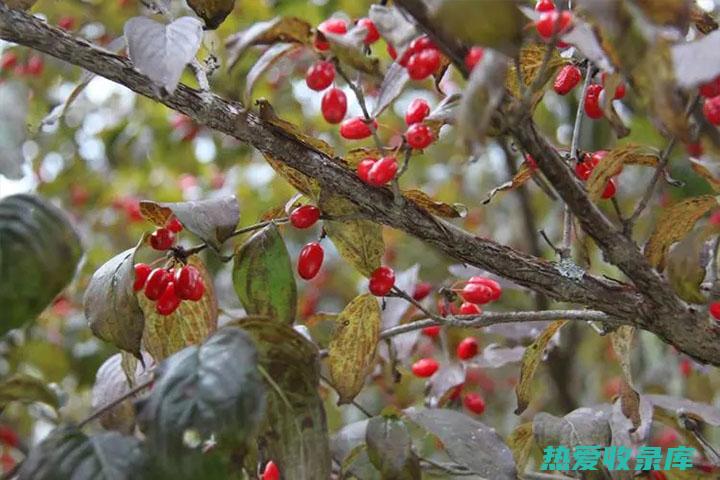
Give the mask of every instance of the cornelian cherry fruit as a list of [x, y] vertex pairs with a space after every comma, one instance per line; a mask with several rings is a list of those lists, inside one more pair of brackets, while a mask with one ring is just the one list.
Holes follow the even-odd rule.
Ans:
[[133, 290], [136, 292], [142, 290], [146, 282], [149, 275], [152, 270], [150, 266], [144, 263], [139, 263], [134, 265], [135, 278], [133, 286]]
[[535, 10], [538, 12], [547, 12], [555, 10], [556, 6], [552, 0], [538, 0], [538, 1], [535, 6]]
[[472, 276], [468, 281], [468, 283], [473, 284], [478, 284], [483, 285], [490, 289], [492, 294], [491, 296], [491, 300], [496, 301], [501, 297], [502, 293], [502, 288], [500, 284], [494, 280], [485, 277], [479, 276]]
[[604, 114], [600, 104], [600, 95], [603, 89], [601, 85], [597, 84], [593, 84], [588, 86], [586, 95], [583, 101], [584, 103], [584, 110], [587, 116], [592, 119], [597, 119], [602, 118]]
[[167, 229], [174, 233], [180, 233], [183, 229], [184, 228], [182, 224], [176, 217], [172, 217], [172, 218], [168, 223], [167, 221], [166, 227]]
[[572, 22], [572, 13], [566, 10], [559, 12], [553, 10], [541, 13], [540, 18], [535, 23], [536, 29], [538, 33], [542, 38], [547, 39], [551, 38], [554, 33], [563, 33], [569, 28]]
[[708, 308], [709, 312], [713, 317], [716, 320], [720, 320], [720, 301], [711, 302]]
[[486, 304], [493, 300], [493, 291], [488, 286], [478, 283], [468, 283], [463, 288], [460, 294], [464, 301], [475, 304]]
[[[372, 135], [372, 130], [363, 117], [353, 117], [345, 120], [341, 123], [339, 133], [344, 139], [357, 140], [368, 138]], [[377, 121], [373, 120], [374, 129], [377, 129]]]
[[429, 337], [433, 338], [438, 336], [440, 332], [441, 327], [439, 326], [429, 326], [431, 327], [426, 327], [421, 330], [422, 334]]
[[58, 27], [59, 27], [64, 30], [73, 30], [75, 26], [75, 18], [71, 16], [64, 16], [59, 19], [58, 23]]
[[321, 245], [316, 242], [312, 242], [305, 245], [301, 251], [298, 259], [297, 270], [300, 277], [306, 280], [314, 278], [319, 271], [322, 265], [324, 257], [324, 251]]
[[415, 149], [423, 149], [430, 145], [434, 141], [433, 133], [430, 127], [422, 123], [414, 123], [408, 127], [405, 135], [408, 145]]
[[476, 305], [472, 303], [467, 302], [463, 302], [460, 307], [460, 314], [465, 315], [476, 315], [482, 313], [482, 309]]
[[464, 395], [463, 402], [464, 406], [470, 411], [480, 416], [485, 410], [486, 405], [484, 400], [480, 394], [470, 392]]
[[429, 115], [430, 111], [430, 106], [426, 100], [419, 98], [415, 98], [410, 104], [406, 112], [405, 117], [405, 121], [407, 125], [415, 124], [421, 122]]
[[367, 182], [372, 185], [376, 186], [380, 186], [384, 185], [393, 179], [398, 169], [398, 166], [395, 157], [390, 156], [388, 157], [383, 157], [372, 165], [368, 172]]
[[484, 55], [484, 48], [477, 46], [473, 46], [469, 51], [466, 56], [464, 60], [466, 66], [469, 71], [472, 71], [475, 67], [482, 59]]
[[704, 115], [708, 121], [714, 125], [720, 125], [720, 95], [715, 97], [706, 99], [703, 106], [703, 111]]
[[477, 355], [478, 351], [478, 344], [477, 340], [473, 337], [467, 337], [458, 344], [456, 349], [456, 353], [458, 358], [462, 360], [467, 360]]
[[172, 314], [179, 306], [182, 300], [177, 295], [174, 282], [170, 281], [166, 286], [165, 289], [157, 301], [156, 306], [156, 312], [166, 316]]
[[200, 272], [194, 265], [187, 265], [180, 268], [175, 271], [174, 279], [175, 293], [181, 299], [186, 300], [190, 300], [197, 295], [198, 285], [204, 283]]
[[[337, 18], [332, 18], [323, 22], [318, 26], [317, 30], [323, 33], [329, 33], [342, 35], [346, 33], [348, 25], [345, 20]], [[315, 48], [320, 51], [325, 51], [330, 48], [330, 44], [326, 40], [322, 40], [316, 36], [314, 43]]]
[[316, 223], [320, 217], [321, 213], [320, 209], [313, 205], [303, 205], [293, 210], [290, 216], [290, 221], [293, 226], [300, 229], [305, 229], [310, 227]]
[[0, 70], [7, 70], [11, 69], [17, 65], [18, 61], [18, 57], [16, 53], [12, 52], [7, 52], [0, 57]]
[[321, 103], [321, 111], [323, 116], [328, 123], [335, 124], [340, 123], [345, 117], [347, 110], [347, 99], [345, 94], [340, 88], [330, 88], [324, 93]]
[[432, 291], [433, 287], [429, 282], [420, 282], [415, 286], [412, 297], [415, 301], [420, 301], [427, 297]]
[[430, 76], [437, 70], [440, 65], [441, 60], [439, 50], [432, 48], [427, 48], [410, 56], [407, 63], [407, 71], [411, 79], [418, 80], [422, 80]]
[[417, 361], [413, 364], [411, 368], [414, 375], [421, 378], [426, 378], [431, 376], [438, 370], [439, 366], [438, 362], [431, 358], [424, 358]]
[[151, 234], [150, 239], [150, 243], [153, 249], [162, 251], [167, 250], [172, 246], [175, 240], [175, 233], [167, 228], [158, 228]]
[[380, 35], [374, 23], [371, 19], [367, 18], [360, 18], [356, 24], [366, 28], [367, 32], [364, 42], [367, 46], [379, 40], [380, 39]]
[[699, 87], [699, 91], [702, 96], [708, 98], [712, 98], [720, 95], [720, 75], [712, 80], [704, 84]]
[[33, 56], [29, 58], [29, 59], [25, 67], [24, 72], [28, 75], [33, 76], [37, 76], [41, 75], [44, 69], [44, 62], [41, 56]]
[[554, 91], [560, 95], [565, 95], [575, 88], [582, 78], [582, 74], [579, 68], [573, 65], [565, 65], [558, 73], [554, 81], [553, 86]]
[[332, 62], [328, 61], [318, 61], [309, 67], [306, 73], [306, 83], [309, 88], [316, 91], [322, 91], [331, 85], [335, 78], [336, 71]]
[[370, 158], [368, 158], [361, 161], [358, 165], [356, 170], [359, 178], [365, 182], [369, 184], [369, 172], [372, 167], [376, 162], [377, 160]]
[[376, 296], [385, 296], [390, 292], [395, 283], [395, 274], [392, 268], [385, 266], [381, 266], [372, 272], [369, 282], [369, 291]]
[[150, 300], [158, 300], [165, 290], [167, 285], [171, 280], [172, 276], [168, 271], [162, 268], [155, 268], [149, 273], [145, 286], [145, 296]]
[[267, 463], [263, 472], [261, 480], [280, 480], [280, 473], [279, 469], [275, 463], [272, 460]]

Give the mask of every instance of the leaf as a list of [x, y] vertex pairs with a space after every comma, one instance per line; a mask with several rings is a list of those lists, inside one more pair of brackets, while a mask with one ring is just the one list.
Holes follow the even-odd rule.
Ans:
[[365, 159], [368, 158], [378, 159], [388, 154], [391, 154], [394, 150], [387, 148], [381, 150], [376, 147], [358, 147], [349, 151], [344, 155], [343, 160], [347, 163], [349, 168], [355, 169], [360, 162]]
[[129, 480], [141, 477], [146, 463], [146, 457], [140, 441], [134, 437], [124, 436], [116, 432], [108, 432], [89, 437], [74, 427], [59, 427], [54, 430], [30, 452], [20, 468], [19, 480], [55, 480], [62, 479], [85, 480]]
[[690, 18], [690, 5], [695, 2], [691, 0], [638, 0], [637, 3], [643, 13], [647, 16], [649, 20], [656, 24], [666, 26], [674, 26], [681, 30], [686, 31]]
[[287, 54], [296, 49], [295, 45], [289, 44], [276, 44], [264, 51], [262, 55], [253, 65], [249, 72], [247, 73], [244, 94], [244, 99], [246, 104], [250, 104], [252, 99], [252, 92], [256, 82], [267, 70]]
[[542, 448], [551, 445], [555, 446], [560, 445], [566, 446], [571, 449], [579, 445], [592, 445], [609, 446], [611, 439], [611, 431], [609, 423], [610, 414], [606, 411], [587, 407], [581, 407], [562, 417], [556, 417], [544, 412], [537, 413], [533, 420], [533, 434], [538, 445]]
[[264, 158], [273, 169], [291, 185], [300, 192], [312, 199], [315, 200], [319, 197], [320, 191], [319, 183], [314, 179], [289, 166], [283, 162], [274, 158], [268, 154], [263, 153]]
[[137, 296], [145, 317], [145, 325], [142, 338], [143, 347], [157, 361], [162, 360], [186, 347], [200, 344], [211, 334], [216, 331], [218, 319], [218, 308], [217, 299], [213, 286], [213, 280], [201, 259], [195, 255], [188, 258], [188, 264], [195, 266], [200, 273], [205, 285], [205, 293], [199, 301], [183, 301], [177, 309], [170, 315], [162, 315], [156, 312], [155, 307], [156, 302], [149, 300], [140, 291]]
[[378, 58], [371, 57], [364, 52], [364, 41], [367, 31], [364, 27], [358, 25], [343, 35], [338, 34], [318, 32], [316, 34], [325, 38], [329, 43], [331, 51], [343, 65], [348, 65], [356, 70], [378, 78], [383, 78]]
[[720, 192], [720, 179], [717, 178], [703, 162], [693, 159], [689, 159], [690, 165], [694, 172], [703, 177], [708, 183], [712, 189], [716, 192]]
[[371, 117], [375, 118], [379, 117], [382, 113], [402, 92], [406, 84], [409, 82], [410, 78], [405, 67], [397, 63], [393, 63], [384, 76]]
[[662, 211], [654, 231], [651, 235], [645, 247], [645, 256], [651, 264], [661, 272], [664, 268], [666, 254], [671, 245], [682, 238], [691, 231], [696, 222], [710, 210], [719, 206], [715, 196], [703, 195], [682, 201]]
[[[374, 270], [381, 266], [381, 262], [384, 251], [384, 244], [381, 226], [369, 220], [325, 220], [324, 225], [325, 231], [343, 258], [350, 263], [361, 273], [368, 278]], [[340, 217], [357, 214], [359, 210], [353, 203], [341, 196], [323, 190], [320, 195], [319, 208], [327, 215], [331, 217]]]
[[[91, 405], [94, 411], [105, 406], [128, 393], [131, 387], [122, 366], [123, 354], [117, 353], [106, 360], [97, 371], [95, 382], [93, 386]], [[135, 426], [135, 411], [130, 397], [100, 416], [100, 424], [106, 429], [119, 431], [125, 434], [132, 434]], [[133, 385], [143, 383], [151, 378], [151, 374], [136, 361], [135, 368], [132, 373]], [[151, 358], [145, 354], [145, 364], [149, 365]]]
[[669, 282], [677, 294], [684, 300], [690, 303], [703, 304], [708, 300], [701, 290], [701, 285], [705, 278], [706, 271], [710, 258], [710, 246], [705, 242], [713, 232], [709, 225], [703, 228], [697, 228], [692, 231], [684, 238], [671, 247], [666, 258], [666, 274]]
[[483, 351], [472, 360], [473, 365], [486, 368], [498, 368], [510, 363], [520, 362], [524, 355], [525, 347], [520, 346], [512, 347], [501, 347], [496, 344], [490, 344], [482, 350]]
[[136, 358], [140, 358], [140, 348], [145, 322], [144, 315], [134, 291], [133, 286], [135, 276], [134, 265], [134, 258], [137, 247], [126, 250], [110, 259], [95, 272], [90, 280], [84, 296], [84, 312], [92, 331], [97, 337], [133, 354]]
[[[547, 56], [547, 50], [551, 46], [541, 43], [531, 43], [526, 45], [521, 49], [519, 59], [524, 87], [528, 87], [535, 82], [542, 69], [542, 66]], [[562, 58], [555, 48], [553, 49], [545, 68], [543, 76], [539, 81], [539, 86], [544, 87], [548, 81], [555, 77], [557, 70], [562, 66], [569, 63], [568, 59]], [[506, 82], [508, 90], [517, 98], [521, 98], [521, 90], [519, 89], [518, 78], [515, 65], [509, 65]], [[542, 97], [544, 88], [540, 88], [538, 97], [533, 102], [535, 105]]]
[[252, 434], [261, 420], [265, 402], [264, 385], [257, 369], [258, 359], [257, 351], [251, 338], [243, 331], [234, 327], [226, 327], [216, 332], [201, 345], [188, 347], [167, 358], [157, 367], [154, 385], [148, 398], [138, 406], [138, 421], [147, 438], [148, 445], [163, 464], [170, 465], [183, 450], [183, 436], [186, 430], [192, 429], [204, 437], [214, 433], [219, 436], [231, 435], [235, 438], [242, 439]]
[[7, 196], [0, 201], [0, 286], [0, 311], [2, 315], [0, 334], [21, 326], [39, 315], [73, 278], [82, 255], [82, 248], [79, 237], [65, 213], [39, 196], [26, 194]]
[[715, 427], [720, 427], [720, 410], [714, 406], [698, 402], [683, 398], [659, 394], [648, 394], [643, 396], [648, 399], [654, 406], [674, 413], [677, 415], [685, 414], [690, 415], [703, 422]]
[[621, 411], [632, 423], [633, 431], [639, 427], [641, 422], [640, 413], [640, 395], [633, 389], [633, 384], [631, 366], [631, 355], [632, 345], [635, 335], [635, 328], [628, 326], [620, 326], [614, 331], [610, 333], [611, 343], [615, 352], [619, 358], [623, 374], [623, 380], [620, 391], [620, 397]]
[[520, 373], [520, 378], [516, 387], [517, 407], [514, 413], [518, 415], [525, 411], [529, 403], [533, 378], [536, 370], [540, 362], [543, 358], [545, 351], [550, 341], [554, 336], [567, 322], [566, 320], [558, 320], [551, 323], [535, 340], [531, 345], [527, 347], [523, 355]]
[[260, 431], [258, 443], [265, 458], [272, 458], [286, 479], [321, 479], [330, 478], [331, 464], [326, 418], [322, 400], [318, 392], [320, 374], [319, 353], [316, 347], [301, 335], [288, 326], [256, 319], [246, 319], [236, 323], [254, 338], [259, 350], [260, 364], [267, 373], [267, 405], [265, 419]]
[[4, 410], [10, 402], [16, 402], [29, 403], [36, 402], [41, 402], [49, 405], [58, 410], [60, 406], [57, 396], [41, 379], [24, 374], [16, 373], [7, 378], [0, 383], [0, 411]]
[[612, 62], [608, 57], [591, 25], [577, 17], [573, 18], [573, 28], [567, 33], [562, 36], [562, 41], [574, 46], [581, 52], [583, 56], [589, 59], [603, 71], [613, 71]]
[[13, 80], [0, 84], [0, 174], [11, 180], [16, 180], [23, 177], [23, 166], [25, 162], [22, 151], [22, 146], [27, 137], [27, 118], [29, 110], [28, 99], [28, 89], [22, 84]]
[[228, 63], [231, 70], [248, 48], [254, 45], [270, 45], [275, 46], [280, 43], [289, 44], [295, 43], [310, 45], [312, 40], [312, 26], [304, 20], [296, 17], [277, 17], [268, 21], [255, 23], [248, 29], [230, 36], [225, 43], [230, 52]]
[[[413, 308], [405, 299], [397, 297], [387, 297], [383, 299], [384, 305], [382, 312], [381, 329], [386, 329], [399, 325], [404, 321], [409, 310]], [[398, 359], [403, 359], [408, 358], [411, 354], [419, 337], [421, 334], [419, 330], [414, 330], [403, 334], [397, 335], [392, 337], [392, 344]], [[413, 292], [418, 282], [418, 277], [420, 269], [420, 264], [415, 264], [403, 271], [396, 271], [395, 287], [406, 292]], [[385, 355], [386, 351], [380, 350], [381, 354]]]
[[234, 257], [233, 284], [239, 299], [248, 314], [268, 317], [269, 321], [292, 325], [296, 318], [297, 293], [292, 264], [287, 249], [276, 225], [273, 223], [258, 232], [238, 248]]
[[466, 415], [453, 410], [443, 409], [413, 409], [406, 411], [408, 418], [437, 437], [450, 458], [456, 463], [465, 467], [481, 477], [496, 480], [516, 480], [517, 474], [515, 463], [511, 452], [502, 439], [493, 429], [478, 421]]
[[497, 187], [490, 191], [483, 201], [483, 205], [490, 202], [494, 196], [501, 192], [512, 191], [520, 187], [532, 178], [533, 170], [528, 167], [526, 163], [523, 163], [511, 180]]
[[[687, 89], [693, 89], [716, 78], [720, 73], [720, 61], [715, 57], [720, 45], [720, 31], [714, 31], [692, 42], [679, 42], [671, 47], [672, 63], [675, 72], [675, 76], [679, 87]], [[701, 62], [696, 61], [700, 58], [705, 60]]]
[[655, 166], [658, 164], [660, 155], [656, 149], [633, 144], [629, 144], [611, 149], [592, 171], [591, 175], [587, 181], [586, 187], [590, 198], [594, 201], [599, 200], [609, 180], [620, 173], [625, 165], [632, 165]]
[[[634, 426], [632, 422], [622, 411], [622, 406], [620, 401], [616, 401], [612, 406], [610, 424], [612, 435], [612, 446], [623, 446], [631, 448], [646, 443], [649, 439], [653, 423], [653, 406], [644, 394], [643, 395], [639, 397], [639, 405], [638, 409], [640, 418], [640, 424], [639, 428]], [[628, 475], [622, 480], [634, 478], [632, 475]]]
[[329, 347], [329, 361], [328, 365], [330, 379], [339, 396], [338, 404], [350, 403], [363, 387], [365, 378], [373, 364], [380, 332], [380, 317], [381, 313], [377, 298], [369, 293], [357, 297], [350, 302], [340, 314], [337, 320], [337, 329]]
[[233, 10], [235, 4], [235, 0], [187, 0], [188, 5], [192, 8], [195, 13], [202, 18], [205, 22], [206, 29], [213, 30], [219, 27], [220, 25]]
[[453, 94], [444, 98], [430, 113], [425, 119], [425, 123], [435, 130], [436, 134], [444, 124], [454, 124], [458, 106], [462, 98], [461, 94]]
[[367, 453], [372, 463], [382, 475], [382, 479], [401, 480], [412, 480], [421, 478], [420, 467], [418, 459], [412, 452], [412, 442], [407, 428], [401, 420], [395, 417], [373, 417], [368, 422], [366, 432]]
[[455, 204], [451, 205], [446, 203], [433, 200], [431, 197], [421, 190], [412, 189], [410, 190], [404, 190], [402, 193], [404, 197], [414, 203], [421, 208], [431, 214], [444, 218], [460, 218], [465, 216], [467, 212], [467, 208], [461, 204]]
[[198, 19], [191, 17], [182, 17], [166, 25], [161, 24], [146, 17], [134, 17], [127, 21], [124, 28], [124, 34], [128, 48], [128, 54], [136, 69], [169, 93], [173, 93], [187, 64], [193, 60], [201, 44], [203, 35], [202, 24]]
[[457, 363], [451, 362], [442, 365], [435, 376], [434, 374], [428, 381], [429, 385], [429, 392], [425, 395], [431, 405], [444, 405], [449, 399], [457, 387], [463, 385], [465, 381], [465, 370]]
[[394, 6], [390, 7], [376, 4], [372, 4], [370, 8], [369, 15], [382, 37], [390, 44], [394, 46], [399, 53], [403, 52], [410, 42], [419, 35], [415, 24]]
[[701, 8], [694, 1], [691, 6], [690, 16], [693, 23], [700, 32], [706, 35], [713, 31], [718, 29], [718, 24], [710, 14]]
[[144, 217], [159, 227], [165, 225], [173, 214], [180, 221], [186, 229], [196, 235], [219, 253], [222, 247], [223, 242], [232, 236], [239, 220], [240, 213], [237, 198], [233, 196], [205, 200], [174, 203], [158, 203], [150, 201], [140, 201], [141, 212]]
[[527, 422], [516, 427], [507, 439], [508, 446], [513, 453], [513, 457], [516, 463], [518, 471], [524, 471], [530, 456], [531, 451], [534, 444], [533, 432], [532, 427], [532, 422]]

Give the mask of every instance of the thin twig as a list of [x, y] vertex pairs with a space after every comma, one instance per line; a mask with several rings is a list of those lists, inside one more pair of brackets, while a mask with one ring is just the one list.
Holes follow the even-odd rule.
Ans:
[[[290, 218], [284, 217], [261, 222], [237, 229], [229, 235], [228, 239], [240, 235], [261, 229], [273, 223], [278, 224], [282, 224], [288, 222]], [[208, 247], [208, 243], [203, 243], [192, 247], [186, 248], [177, 248], [175, 254], [178, 256], [185, 258], [198, 253]]]
[[580, 132], [584, 115], [583, 104], [584, 99], [587, 95], [587, 91], [591, 83], [595, 68], [592, 64], [588, 64], [586, 71], [586, 75], [577, 108], [571, 143], [570, 156], [571, 161], [577, 162], [579, 158], [579, 150]]
[[384, 151], [384, 147], [377, 133], [377, 129], [375, 127], [374, 122], [367, 107], [364, 95], [361, 86], [352, 81], [341, 66], [339, 60], [335, 59], [335, 70], [348, 85], [354, 93], [363, 113], [366, 122], [372, 133], [376, 146], [381, 152]]
[[80, 429], [109, 411], [127, 399], [133, 396], [152, 385], [155, 379], [152, 378], [138, 385], [131, 389], [123, 395], [117, 398], [95, 411], [78, 423], [77, 428]]

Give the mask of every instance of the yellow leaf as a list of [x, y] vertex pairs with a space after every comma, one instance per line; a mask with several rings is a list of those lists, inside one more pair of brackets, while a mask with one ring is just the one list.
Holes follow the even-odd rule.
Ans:
[[[527, 87], [533, 83], [540, 72], [544, 60], [547, 54], [548, 45], [540, 43], [531, 43], [526, 45], [521, 49], [520, 58], [521, 73], [524, 85]], [[571, 62], [571, 61], [560, 56], [557, 49], [553, 49], [542, 79], [540, 85], [544, 86], [549, 80], [553, 78], [560, 67]], [[520, 98], [520, 92], [517, 73], [515, 64], [511, 64], [508, 68], [506, 87], [516, 98]], [[542, 96], [542, 87], [538, 98], [534, 100], [534, 105]]]
[[288, 136], [301, 143], [307, 147], [315, 151], [331, 158], [335, 158], [335, 151], [331, 145], [317, 137], [305, 133], [297, 126], [278, 117], [270, 103], [264, 99], [258, 99], [256, 102], [259, 112], [260, 118], [271, 128], [279, 132], [285, 136]]
[[360, 391], [364, 384], [365, 378], [373, 364], [380, 332], [381, 312], [377, 298], [370, 294], [364, 294], [351, 301], [339, 315], [337, 321], [337, 329], [329, 347], [329, 372], [331, 381], [340, 396], [338, 404], [349, 403]]
[[244, 31], [233, 35], [228, 38], [226, 42], [226, 46], [230, 52], [229, 58], [227, 63], [232, 68], [247, 49], [249, 47], [255, 45], [271, 45], [279, 43], [297, 43], [310, 45], [312, 38], [312, 28], [310, 24], [304, 20], [294, 17], [278, 17], [265, 22], [256, 22], [251, 27]]
[[507, 444], [512, 453], [516, 463], [518, 471], [524, 471], [528, 461], [534, 442], [532, 422], [527, 422], [516, 427], [507, 439]]
[[690, 17], [696, 28], [702, 33], [706, 35], [714, 30], [718, 29], [718, 24], [710, 14], [698, 6], [696, 2], [692, 2]]
[[662, 271], [665, 265], [665, 257], [671, 245], [681, 239], [691, 231], [696, 222], [710, 210], [718, 206], [717, 198], [709, 194], [685, 200], [663, 211], [652, 234], [645, 247], [645, 256], [651, 265]]
[[564, 326], [567, 322], [566, 320], [558, 320], [551, 323], [535, 340], [524, 352], [521, 365], [520, 378], [516, 387], [516, 393], [518, 405], [514, 413], [519, 416], [528, 406], [530, 399], [530, 395], [533, 377], [546, 349], [548, 344], [557, 331]]
[[656, 149], [632, 144], [622, 146], [612, 149], [606, 155], [593, 170], [591, 175], [588, 180], [586, 186], [590, 199], [596, 201], [600, 199], [606, 185], [611, 178], [617, 175], [621, 172], [624, 165], [643, 165], [652, 166], [657, 164], [659, 160], [659, 153]]
[[700, 287], [706, 275], [706, 267], [708, 263], [709, 251], [706, 247], [706, 239], [717, 232], [713, 225], [709, 224], [701, 228], [697, 228], [680, 241], [671, 247], [666, 257], [666, 274], [670, 284], [678, 295], [684, 300], [690, 303], [700, 304], [705, 303], [707, 299]]
[[631, 357], [632, 344], [635, 334], [635, 328], [628, 326], [622, 326], [610, 334], [611, 342], [614, 350], [618, 356], [624, 376], [620, 391], [621, 410], [625, 417], [631, 420], [634, 428], [637, 429], [641, 423], [641, 418], [639, 409], [640, 405], [640, 395], [632, 388]]
[[533, 173], [532, 169], [527, 166], [527, 164], [523, 163], [518, 171], [511, 180], [491, 190], [483, 201], [483, 205], [489, 203], [496, 194], [502, 192], [515, 190], [526, 183], [531, 178]]
[[709, 184], [713, 190], [720, 193], [720, 179], [716, 178], [709, 169], [700, 162], [692, 159], [690, 159], [691, 168], [698, 174], [704, 178]]
[[637, 3], [649, 20], [659, 25], [674, 26], [685, 28], [689, 24], [691, 10], [690, 8], [692, 1], [684, 0], [637, 0]]
[[391, 149], [386, 149], [382, 151], [376, 147], [369, 148], [367, 147], [360, 147], [351, 150], [343, 157], [344, 161], [348, 164], [350, 168], [355, 169], [360, 162], [368, 158], [374, 159], [378, 159], [394, 151]]
[[[343, 258], [351, 264], [364, 275], [368, 277], [380, 266], [384, 250], [384, 243], [382, 235], [382, 227], [374, 222], [366, 220], [325, 220], [324, 225], [325, 231]], [[358, 214], [359, 210], [353, 203], [341, 196], [322, 191], [320, 195], [319, 206], [324, 213], [332, 217], [341, 217]]]
[[423, 191], [415, 189], [402, 191], [405, 197], [423, 209], [432, 214], [445, 218], [458, 218], [463, 216], [467, 210], [464, 206], [457, 204], [452, 205], [442, 202], [435, 201]]

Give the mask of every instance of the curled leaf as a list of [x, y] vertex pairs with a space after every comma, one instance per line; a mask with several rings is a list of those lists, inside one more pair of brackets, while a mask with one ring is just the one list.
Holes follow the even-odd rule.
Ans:
[[371, 116], [376, 118], [402, 93], [403, 89], [410, 79], [406, 68], [397, 63], [393, 63], [386, 73], [383, 79], [375, 106]]
[[[710, 170], [708, 166], [702, 162], [696, 160], [690, 159], [690, 165], [693, 171], [705, 179], [714, 191], [720, 192], [720, 181]], [[714, 169], [714, 164], [709, 167]]]
[[467, 210], [464, 206], [457, 204], [452, 205], [442, 202], [435, 201], [431, 197], [421, 190], [411, 189], [402, 192], [405, 197], [423, 209], [432, 214], [445, 218], [459, 218], [464, 216]]
[[383, 77], [378, 59], [367, 55], [364, 51], [363, 42], [367, 32], [365, 28], [360, 26], [356, 26], [345, 34], [341, 35], [338, 34], [318, 32], [317, 35], [322, 35], [329, 42], [331, 51], [343, 65], [347, 65], [359, 71], [370, 75], [379, 78]]
[[395, 7], [373, 4], [370, 8], [369, 16], [375, 25], [382, 37], [389, 43], [394, 46], [399, 53], [403, 51], [410, 42], [419, 34], [413, 22], [409, 20], [406, 16]]
[[312, 26], [304, 20], [296, 17], [277, 17], [268, 21], [255, 23], [248, 29], [230, 36], [225, 43], [230, 52], [228, 63], [232, 69], [246, 50], [253, 45], [274, 45], [280, 43], [292, 43], [310, 45], [312, 38]]
[[41, 402], [51, 406], [56, 409], [60, 407], [58, 398], [54, 391], [49, 388], [41, 379], [25, 374], [14, 374], [0, 382], [0, 411], [4, 410], [10, 402], [16, 402], [28, 403], [35, 402]]
[[522, 186], [532, 177], [533, 171], [527, 164], [523, 163], [518, 170], [518, 171], [510, 181], [506, 182], [490, 191], [483, 201], [482, 203], [485, 204], [489, 203], [495, 195], [501, 192], [512, 191]]
[[[547, 57], [548, 48], [553, 48], [549, 45], [538, 43], [531, 43], [522, 47], [520, 53], [519, 60], [524, 87], [525, 89], [537, 81], [540, 87], [544, 87], [547, 82], [552, 79], [559, 68], [563, 65], [569, 63], [568, 59], [562, 58], [554, 47], [543, 71], [542, 65]], [[518, 83], [518, 77], [515, 65], [510, 64], [508, 70], [506, 84], [508, 90], [517, 98], [521, 98], [521, 90]], [[541, 99], [544, 88], [539, 88], [539, 94], [537, 98], [533, 99], [535, 104]], [[542, 71], [543, 77], [539, 79], [537, 77]]]
[[587, 182], [586, 187], [590, 198], [594, 201], [599, 200], [609, 180], [620, 173], [624, 165], [638, 165], [655, 166], [659, 161], [660, 154], [656, 149], [632, 144], [620, 146], [609, 151], [593, 170]]
[[258, 79], [272, 66], [286, 55], [295, 49], [295, 46], [291, 44], [277, 44], [267, 49], [255, 63], [247, 74], [244, 93], [244, 99], [247, 105], [251, 103], [253, 89]]
[[512, 452], [519, 471], [524, 471], [530, 456], [531, 451], [534, 444], [534, 440], [532, 426], [532, 422], [528, 422], [517, 426], [512, 432], [508, 438], [507, 441], [508, 446]]

